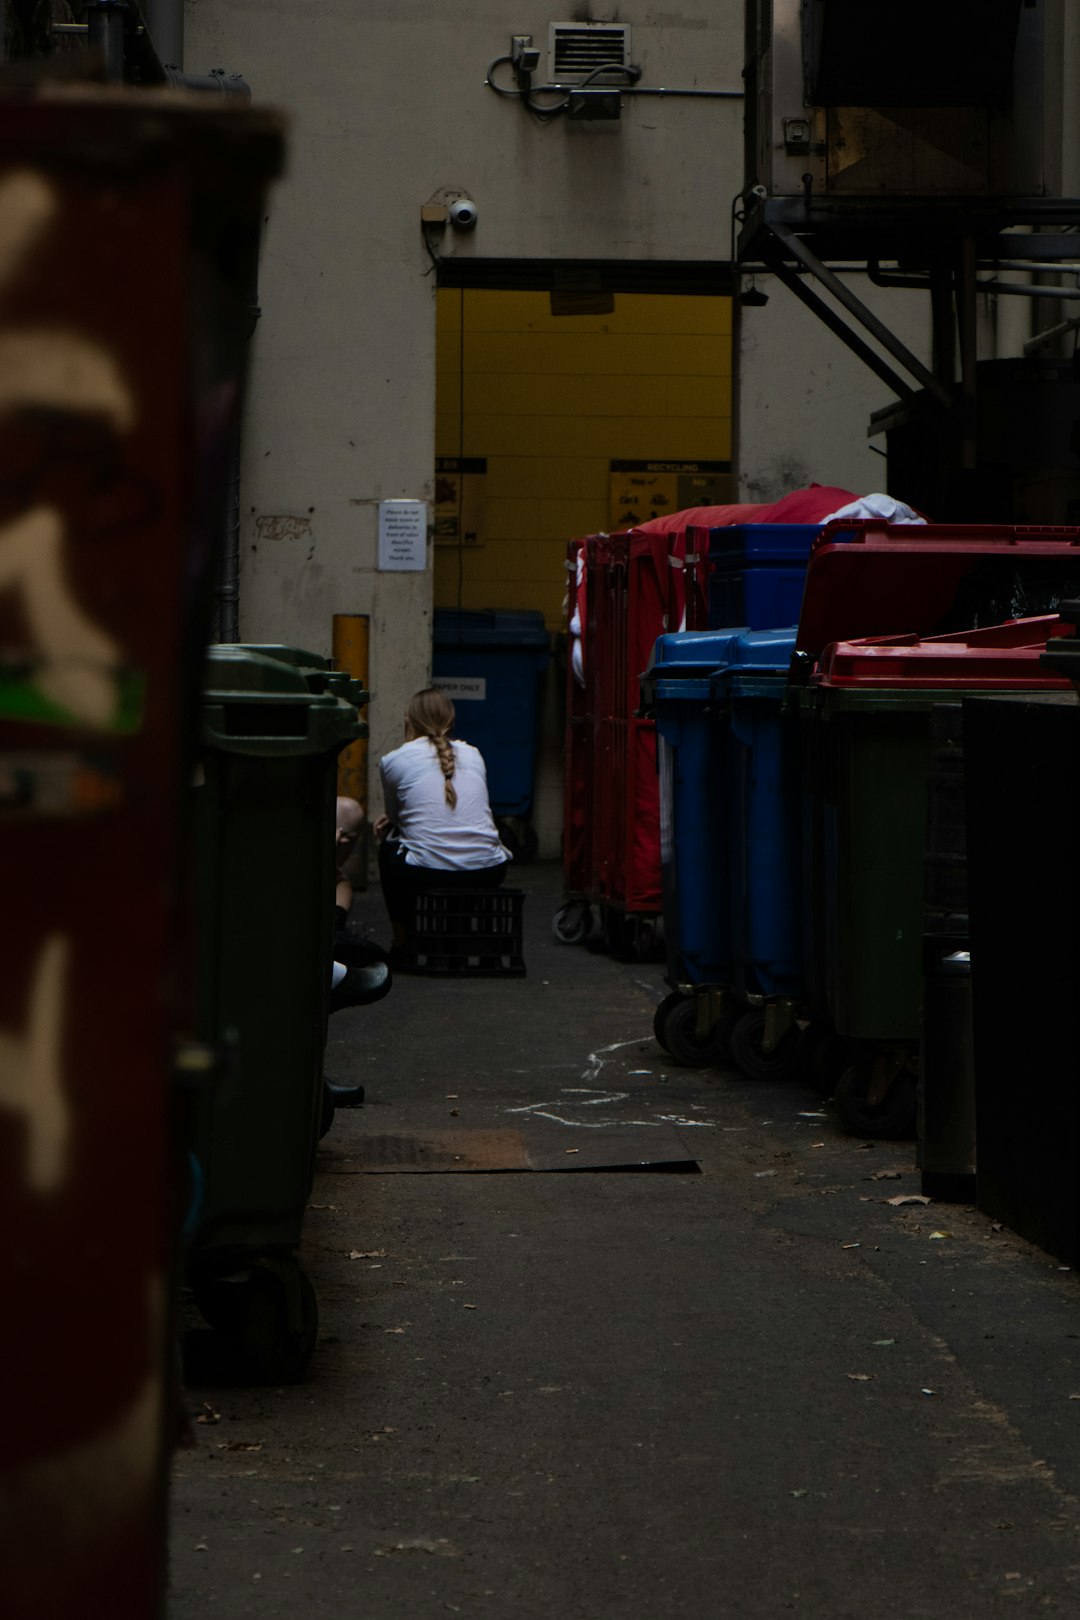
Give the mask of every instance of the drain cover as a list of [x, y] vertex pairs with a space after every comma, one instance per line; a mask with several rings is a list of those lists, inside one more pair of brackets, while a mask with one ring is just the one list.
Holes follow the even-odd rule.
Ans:
[[365, 1134], [347, 1156], [329, 1150], [321, 1156], [320, 1169], [326, 1173], [357, 1174], [470, 1172], [475, 1173], [605, 1171], [631, 1170], [698, 1171], [698, 1163], [674, 1130], [661, 1128], [637, 1129], [616, 1127], [609, 1130], [562, 1132], [531, 1129], [528, 1138], [518, 1129], [459, 1130], [442, 1132], [416, 1130], [406, 1134]]

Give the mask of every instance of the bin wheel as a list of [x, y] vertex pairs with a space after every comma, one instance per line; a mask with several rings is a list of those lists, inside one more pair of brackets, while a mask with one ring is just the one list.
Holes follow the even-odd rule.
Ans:
[[196, 1306], [208, 1326], [218, 1332], [232, 1336], [239, 1334], [244, 1312], [243, 1293], [249, 1285], [247, 1278], [232, 1278], [201, 1269], [194, 1271], [191, 1280]]
[[555, 939], [562, 944], [577, 944], [583, 942], [591, 932], [592, 918], [589, 903], [583, 900], [568, 901], [556, 912], [552, 926]]
[[676, 996], [663, 1021], [664, 1034], [661, 1043], [675, 1060], [683, 1066], [701, 1068], [719, 1065], [723, 1060], [723, 1054], [712, 1031], [703, 1038], [696, 1033], [697, 1015], [696, 997], [690, 996]]
[[334, 1123], [336, 1113], [334, 1099], [324, 1079], [321, 1087], [320, 1119], [318, 1136], [320, 1141], [328, 1134]]
[[800, 1036], [797, 1029], [790, 1030], [770, 1053], [763, 1050], [767, 1014], [763, 1008], [754, 1008], [742, 1015], [735, 1024], [730, 1034], [730, 1051], [732, 1060], [745, 1077], [756, 1080], [775, 1080], [786, 1079], [793, 1075], [798, 1065]]
[[661, 960], [663, 956], [662, 941], [662, 925], [660, 919], [651, 917], [634, 919], [631, 947], [634, 960], [641, 962]]
[[658, 1045], [669, 1051], [666, 1034], [666, 1024], [668, 1016], [676, 1006], [688, 998], [680, 992], [672, 991], [662, 999], [655, 1009], [653, 1020], [653, 1033]]
[[914, 1132], [916, 1116], [916, 1076], [909, 1065], [898, 1072], [880, 1102], [869, 1102], [869, 1092], [873, 1074], [871, 1061], [859, 1061], [845, 1069], [836, 1087], [834, 1102], [844, 1128], [850, 1134], [867, 1138], [893, 1140], [911, 1136]]
[[[316, 1345], [318, 1330], [318, 1307], [314, 1289], [306, 1273], [294, 1262], [286, 1268], [280, 1266], [255, 1269], [244, 1292], [238, 1336], [243, 1366], [247, 1376], [257, 1383], [295, 1383], [304, 1377]], [[299, 1319], [296, 1325], [290, 1324], [289, 1295], [293, 1285], [299, 1289]]]

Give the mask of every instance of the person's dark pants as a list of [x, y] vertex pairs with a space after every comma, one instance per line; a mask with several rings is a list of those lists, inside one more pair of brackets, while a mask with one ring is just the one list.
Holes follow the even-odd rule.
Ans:
[[493, 890], [502, 885], [509, 862], [505, 861], [491, 867], [465, 870], [429, 868], [407, 864], [405, 846], [386, 837], [380, 845], [378, 855], [379, 874], [385, 903], [396, 937], [407, 943], [411, 935], [416, 893], [434, 889], [478, 889]]

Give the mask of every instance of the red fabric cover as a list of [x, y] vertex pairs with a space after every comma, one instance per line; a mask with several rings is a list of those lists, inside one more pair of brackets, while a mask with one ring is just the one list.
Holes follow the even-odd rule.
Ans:
[[[661, 534], [684, 532], [690, 523], [709, 528], [743, 523], [763, 521], [758, 514], [764, 509], [757, 503], [743, 503], [692, 508], [651, 519], [638, 526], [635, 532]], [[838, 507], [852, 497], [846, 497], [844, 502], [836, 502]], [[784, 519], [793, 522], [802, 521], [798, 519]]]
[[859, 498], [854, 493], [838, 487], [813, 484], [807, 488], [796, 491], [774, 502], [759, 508], [755, 517], [741, 521], [795, 525], [820, 523], [833, 512]]

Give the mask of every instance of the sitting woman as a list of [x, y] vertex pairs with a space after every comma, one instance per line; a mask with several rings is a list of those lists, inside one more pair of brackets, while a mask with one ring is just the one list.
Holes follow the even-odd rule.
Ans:
[[439, 888], [496, 888], [502, 883], [511, 854], [501, 843], [490, 808], [484, 760], [478, 749], [464, 742], [449, 740], [456, 714], [451, 700], [438, 688], [426, 688], [411, 697], [405, 715], [405, 743], [378, 761], [386, 813], [375, 822], [381, 884], [392, 927], [395, 954], [408, 950], [416, 891]]

